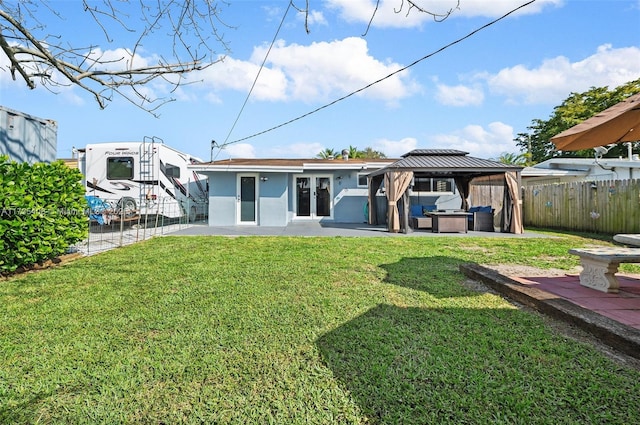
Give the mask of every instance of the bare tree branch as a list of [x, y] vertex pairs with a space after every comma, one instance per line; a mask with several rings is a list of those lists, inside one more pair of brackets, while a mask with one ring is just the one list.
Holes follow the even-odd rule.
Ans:
[[460, 0], [457, 0], [457, 4], [456, 7], [450, 9], [444, 13], [438, 13], [432, 12], [421, 7], [416, 4], [414, 0], [401, 0], [400, 10], [393, 10], [397, 13], [401, 13], [406, 1], [408, 6], [407, 8], [406, 17], [414, 9], [421, 13], [429, 15], [437, 22], [441, 22], [448, 18], [455, 10], [459, 9], [460, 4]]
[[[459, 9], [460, 1], [461, 0], [457, 0], [457, 4], [455, 8], [450, 8], [447, 12], [443, 13], [438, 13], [430, 11], [421, 7], [416, 4], [414, 0], [400, 0], [400, 9], [394, 9], [394, 13], [401, 13], [405, 6], [405, 1], [408, 6], [407, 7], [406, 17], [410, 14], [413, 9], [417, 10], [419, 13], [423, 13], [429, 15], [433, 17], [434, 21], [441, 22], [448, 18], [454, 11], [454, 10]], [[365, 31], [362, 35], [363, 37], [367, 35], [372, 25], [379, 8], [381, 0], [376, 0], [375, 8], [368, 23], [367, 27]]]
[[[104, 41], [95, 40], [87, 47], [63, 45], [63, 36], [48, 34], [43, 13], [48, 13], [51, 19], [65, 19], [47, 0], [19, 0], [12, 2], [0, 0], [0, 48], [10, 62], [6, 67], [15, 82], [18, 75], [30, 89], [36, 88], [36, 81], [55, 94], [55, 87], [76, 86], [91, 94], [101, 108], [105, 108], [115, 93], [137, 106], [154, 114], [158, 106], [174, 100], [163, 95], [154, 98], [140, 88], [155, 80], [165, 82], [169, 88], [166, 93], [174, 93], [177, 88], [187, 83], [183, 77], [192, 72], [202, 70], [224, 59], [215, 49], [220, 47], [226, 54], [230, 49], [217, 27], [231, 28], [220, 19], [219, 4], [227, 4], [220, 0], [158, 0], [151, 2], [144, 0], [105, 0], [98, 2], [85, 0], [78, 4], [105, 37]], [[159, 51], [153, 64], [146, 63], [139, 53], [143, 46], [151, 45], [152, 38], [167, 40], [172, 59], [166, 60]], [[132, 45], [104, 49], [101, 45], [117, 42], [115, 35], [122, 31], [139, 34]], [[115, 58], [105, 52], [122, 51], [121, 55]], [[135, 12], [127, 15], [126, 10], [132, 7]]]

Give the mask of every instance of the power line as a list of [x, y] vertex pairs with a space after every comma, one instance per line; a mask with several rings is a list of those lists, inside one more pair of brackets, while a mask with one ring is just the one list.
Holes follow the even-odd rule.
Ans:
[[292, 0], [291, 0], [288, 5], [283, 16], [278, 28], [268, 49], [263, 60], [255, 78], [250, 89], [232, 126], [228, 134], [220, 148], [222, 148], [227, 145], [236, 142], [227, 143], [228, 140], [235, 127], [238, 122], [241, 115], [250, 97], [259, 77], [261, 72], [264, 67], [268, 57], [277, 39], [279, 33], [283, 25], [287, 15], [292, 5]]
[[523, 8], [528, 6], [537, 0], [531, 0], [515, 8], [498, 18], [476, 29], [464, 36], [434, 51], [404, 67], [363, 87], [333, 101], [300, 116], [270, 128], [240, 139], [235, 140], [231, 142], [225, 142], [223, 146], [244, 141], [272, 131], [290, 124], [320, 111], [334, 105], [371, 87], [413, 66], [473, 36], [479, 32], [491, 26]]

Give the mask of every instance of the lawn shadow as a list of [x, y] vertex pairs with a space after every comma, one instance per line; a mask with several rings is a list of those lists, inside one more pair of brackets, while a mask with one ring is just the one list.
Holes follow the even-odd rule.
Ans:
[[[550, 336], [538, 323], [531, 324], [531, 318], [514, 309], [428, 308], [406, 308], [385, 304], [379, 304], [361, 315], [318, 338], [316, 343], [323, 360], [343, 388], [358, 406], [362, 415], [372, 423], [492, 423], [498, 418], [509, 423], [527, 423], [530, 416], [544, 418], [548, 409], [558, 411], [558, 405], [545, 394], [549, 387], [523, 384], [554, 381], [553, 368], [540, 367], [540, 361], [545, 358]], [[566, 364], [567, 373], [576, 373], [574, 385], [581, 386], [589, 373], [572, 364]], [[574, 413], [568, 400], [565, 413], [569, 420]], [[531, 326], [540, 328], [531, 335]], [[565, 391], [563, 382], [556, 390]], [[528, 334], [527, 338], [519, 338], [523, 334]]]
[[[480, 299], [485, 293], [472, 291], [461, 284], [466, 279], [458, 268], [465, 260], [444, 256], [403, 258], [398, 262], [380, 265], [387, 273], [385, 281], [398, 286], [424, 292], [440, 300], [431, 307], [409, 307], [382, 303], [325, 334], [315, 341], [324, 362], [370, 423], [531, 423], [532, 418], [546, 418], [551, 410], [571, 423], [579, 423], [583, 418], [579, 412], [590, 409], [571, 396], [556, 400], [547, 393], [570, 394], [573, 388], [586, 388], [583, 400], [599, 400], [596, 388], [601, 385], [581, 359], [593, 359], [595, 354], [584, 346], [565, 344], [563, 338], [553, 333], [539, 317], [505, 303]], [[563, 371], [563, 379], [557, 379], [558, 369]]]
[[459, 270], [460, 265], [467, 262], [461, 259], [444, 256], [435, 256], [431, 257], [404, 257], [399, 262], [379, 265], [386, 273], [385, 282], [402, 287], [426, 292], [437, 298], [448, 298], [475, 295], [481, 295], [465, 288], [461, 284], [466, 278]]
[[38, 411], [42, 408], [44, 401], [52, 397], [52, 392], [40, 392], [21, 403], [17, 403], [9, 407], [7, 403], [0, 407], [0, 423], [5, 424], [33, 423], [37, 422]]

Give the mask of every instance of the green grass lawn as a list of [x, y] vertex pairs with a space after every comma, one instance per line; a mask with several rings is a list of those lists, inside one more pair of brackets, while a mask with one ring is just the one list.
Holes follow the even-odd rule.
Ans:
[[367, 423], [569, 424], [640, 423], [640, 372], [614, 362], [590, 346], [556, 334], [542, 317], [516, 308], [498, 296], [465, 289], [458, 267], [462, 262], [509, 263], [568, 269], [578, 264], [578, 258], [567, 254], [569, 248], [605, 242], [558, 234], [558, 238], [506, 239], [465, 237], [401, 238], [163, 237], [72, 262], [61, 267], [0, 281], [0, 423], [300, 424]]

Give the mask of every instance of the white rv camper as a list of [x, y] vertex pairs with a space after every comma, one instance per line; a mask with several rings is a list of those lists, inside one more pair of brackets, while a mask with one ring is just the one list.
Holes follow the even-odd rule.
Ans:
[[129, 218], [142, 215], [156, 215], [175, 218], [188, 216], [190, 221], [194, 221], [198, 215], [206, 215], [208, 210], [207, 178], [187, 169], [187, 165], [203, 161], [190, 155], [176, 150], [160, 142], [155, 138], [145, 138], [144, 142], [121, 142], [89, 144], [83, 149], [78, 149], [78, 166], [83, 176], [83, 181], [88, 199], [99, 199], [101, 203], [108, 203], [117, 214]]

